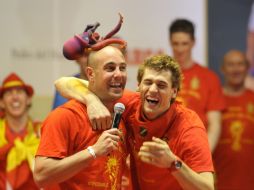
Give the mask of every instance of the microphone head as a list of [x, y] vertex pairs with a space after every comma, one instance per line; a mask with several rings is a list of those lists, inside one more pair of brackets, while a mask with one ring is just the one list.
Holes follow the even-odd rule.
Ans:
[[118, 113], [122, 114], [124, 112], [125, 108], [124, 104], [120, 103], [116, 103], [114, 106], [114, 113]]

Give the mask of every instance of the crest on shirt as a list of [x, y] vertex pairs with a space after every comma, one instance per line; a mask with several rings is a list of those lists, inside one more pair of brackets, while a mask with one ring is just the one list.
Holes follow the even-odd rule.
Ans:
[[190, 82], [190, 85], [191, 89], [195, 90], [199, 89], [200, 85], [200, 79], [199, 81], [198, 76], [197, 78], [196, 76], [192, 78]]
[[240, 151], [242, 146], [241, 143], [242, 137], [244, 130], [244, 126], [242, 122], [237, 120], [235, 121], [233, 121], [230, 126], [230, 130], [232, 141], [231, 147], [233, 151]]
[[248, 103], [247, 106], [247, 112], [251, 114], [253, 114], [254, 112], [254, 105], [252, 103]]

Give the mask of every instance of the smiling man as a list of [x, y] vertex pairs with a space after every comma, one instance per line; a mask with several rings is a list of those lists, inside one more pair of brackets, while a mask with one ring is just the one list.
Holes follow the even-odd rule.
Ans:
[[[74, 190], [89, 189], [97, 189], [120, 190], [121, 186], [122, 171], [125, 164], [125, 160], [127, 156], [124, 144], [120, 139], [121, 133], [119, 129], [125, 130], [122, 123], [118, 129], [112, 129], [101, 131], [93, 131], [87, 115], [87, 107], [79, 102], [72, 100], [57, 108], [47, 117], [42, 126], [42, 130], [41, 141], [36, 155], [34, 176], [36, 181], [40, 187], [47, 187], [57, 183], [60, 189], [70, 189]], [[124, 56], [121, 50], [115, 47], [109, 45], [97, 51], [92, 51], [88, 56], [88, 65], [86, 68], [86, 72], [89, 82], [88, 89], [93, 92], [110, 111], [112, 114], [115, 101], [122, 97], [123, 92], [126, 82], [126, 64]]]
[[[213, 166], [205, 127], [199, 118], [196, 113], [176, 102], [175, 99], [180, 88], [182, 76], [179, 66], [170, 56], [164, 55], [154, 56], [146, 60], [140, 67], [138, 73], [139, 93], [126, 93], [120, 100], [126, 105], [126, 110], [123, 115], [124, 122], [127, 130], [128, 138], [127, 142], [130, 150], [131, 163], [131, 171], [133, 186], [134, 189], [155, 189], [159, 187], [161, 190], [172, 189], [176, 190], [180, 189], [189, 190], [193, 189], [202, 190], [206, 189], [210, 190], [214, 189], [213, 170]], [[57, 81], [57, 87], [61, 86], [60, 90], [66, 90], [63, 94], [74, 97], [82, 101], [86, 98], [85, 94], [92, 95], [85, 88], [84, 84], [78, 82], [79, 80], [72, 78], [68, 85], [65, 81]], [[95, 104], [98, 109], [101, 105], [97, 102], [85, 101], [88, 104]], [[67, 90], [66, 85], [70, 87]]]
[[125, 96], [121, 99], [125, 104], [127, 109], [123, 116], [129, 135], [129, 145], [131, 149], [131, 157], [132, 177], [137, 177], [138, 181], [134, 186], [138, 189], [154, 189], [158, 187], [161, 189], [182, 189], [186, 190], [193, 189], [213, 189], [213, 175], [212, 177], [213, 168], [205, 129], [199, 117], [193, 112], [175, 101], [181, 84], [181, 74], [180, 69], [176, 62], [169, 56], [165, 55], [150, 57], [140, 67], [138, 72], [139, 94], [132, 98]]
[[220, 135], [221, 125], [221, 112], [225, 106], [223, 97], [222, 90], [218, 76], [214, 72], [207, 68], [202, 66], [193, 60], [192, 54], [192, 50], [195, 44], [195, 29], [193, 24], [191, 21], [184, 19], [177, 19], [170, 24], [168, 31], [168, 35], [169, 43], [171, 47], [173, 52], [173, 56], [181, 67], [184, 76], [182, 89], [178, 96], [178, 100], [180, 101], [189, 108], [195, 111], [199, 116], [203, 122], [207, 130], [208, 134], [208, 138], [211, 150], [212, 152], [215, 148]]
[[[213, 155], [216, 172], [216, 184], [218, 190], [231, 189], [238, 189], [251, 190], [254, 186], [253, 177], [254, 179], [254, 166], [249, 163], [254, 163], [254, 127], [254, 92], [246, 88], [244, 84], [245, 79], [248, 73], [249, 64], [244, 53], [238, 50], [230, 50], [224, 55], [221, 67], [221, 70], [224, 77], [224, 88], [223, 88], [226, 104], [226, 108], [223, 112], [222, 117], [222, 133], [218, 145], [215, 150]], [[248, 175], [246, 175], [246, 168], [248, 168]]]
[[39, 189], [36, 185], [33, 179], [32, 172], [33, 156], [34, 158], [39, 142], [39, 130], [40, 126], [39, 123], [33, 122], [29, 116], [28, 112], [30, 107], [33, 94], [33, 88], [29, 85], [24, 83], [24, 82], [16, 73], [11, 73], [5, 78], [1, 87], [0, 88], [0, 105], [3, 110], [4, 115], [0, 120], [0, 189], [24, 190], [28, 189], [35, 190]]

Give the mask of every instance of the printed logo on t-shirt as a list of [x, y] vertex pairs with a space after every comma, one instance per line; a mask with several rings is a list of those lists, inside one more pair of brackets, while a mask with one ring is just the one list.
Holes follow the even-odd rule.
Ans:
[[191, 79], [190, 86], [192, 90], [196, 90], [199, 89], [200, 85], [200, 82], [198, 78], [196, 77], [194, 77]]
[[230, 131], [232, 139], [232, 143], [231, 146], [232, 150], [237, 151], [239, 151], [241, 149], [241, 145], [242, 135], [244, 131], [244, 126], [241, 121], [233, 121], [230, 126]]
[[247, 113], [252, 114], [254, 113], [254, 107], [253, 103], [248, 103], [247, 106]]

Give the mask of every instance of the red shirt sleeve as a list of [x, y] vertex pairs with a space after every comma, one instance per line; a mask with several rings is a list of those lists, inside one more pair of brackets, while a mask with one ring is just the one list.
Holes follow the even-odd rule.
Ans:
[[211, 78], [209, 83], [210, 87], [209, 89], [210, 89], [207, 105], [207, 109], [210, 110], [223, 110], [225, 107], [225, 103], [223, 94], [219, 79], [212, 71], [211, 74]]
[[190, 128], [183, 136], [184, 141], [183, 142], [183, 146], [185, 150], [183, 154], [183, 158], [186, 164], [195, 171], [198, 172], [204, 172], [211, 171], [213, 172], [214, 170], [212, 162], [211, 152], [210, 151], [208, 142], [206, 132], [204, 128], [195, 127], [195, 130], [194, 128]]
[[67, 156], [68, 154], [68, 148], [71, 144], [73, 142], [72, 140], [73, 132], [70, 131], [68, 126], [73, 126], [74, 129], [75, 123], [73, 123], [73, 119], [71, 118], [75, 117], [75, 114], [67, 109], [60, 108], [55, 110], [54, 110], [42, 124], [40, 144], [37, 153], [37, 155], [50, 157], [63, 158]]

